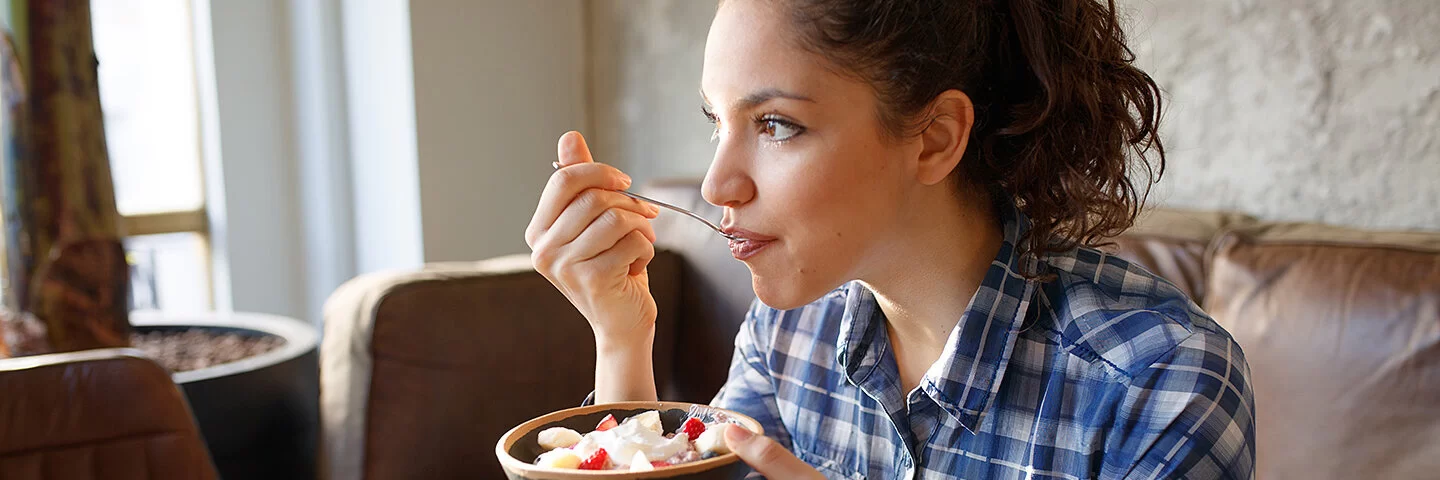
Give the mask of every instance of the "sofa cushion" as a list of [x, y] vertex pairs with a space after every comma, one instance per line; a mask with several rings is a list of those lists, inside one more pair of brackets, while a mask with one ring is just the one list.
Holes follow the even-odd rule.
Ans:
[[1205, 212], [1158, 208], [1144, 211], [1133, 227], [1101, 249], [1138, 264], [1174, 284], [1198, 303], [1203, 303], [1207, 270], [1205, 256], [1208, 247], [1216, 235], [1226, 229], [1255, 223], [1253, 218], [1242, 214], [1223, 212]]
[[1204, 307], [1234, 336], [1248, 357], [1257, 412], [1257, 478], [1426, 478], [1440, 471], [1440, 332], [1440, 233], [1377, 233], [1314, 225], [1281, 224], [1239, 228], [1217, 239]]

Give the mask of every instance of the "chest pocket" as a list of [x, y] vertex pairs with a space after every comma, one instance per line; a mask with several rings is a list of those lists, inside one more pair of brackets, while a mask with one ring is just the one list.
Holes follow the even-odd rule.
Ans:
[[798, 458], [816, 469], [829, 480], [866, 480], [865, 476], [852, 470], [833, 459], [818, 455], [797, 447], [794, 452]]

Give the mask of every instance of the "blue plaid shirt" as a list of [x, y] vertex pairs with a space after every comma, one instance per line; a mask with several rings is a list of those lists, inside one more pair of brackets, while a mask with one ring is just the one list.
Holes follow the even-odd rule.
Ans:
[[1045, 283], [1023, 279], [1015, 247], [1027, 221], [1013, 206], [1003, 209], [1005, 242], [939, 357], [912, 392], [903, 391], [881, 311], [872, 293], [855, 281], [804, 307], [780, 312], [756, 301], [738, 335], [728, 381], [711, 404], [747, 414], [765, 425], [766, 433], [831, 479], [1059, 479], [1252, 478], [1254, 457], [1253, 401], [1244, 356], [1232, 337], [1170, 283], [1126, 261], [1086, 248], [1040, 260], [1058, 277]]

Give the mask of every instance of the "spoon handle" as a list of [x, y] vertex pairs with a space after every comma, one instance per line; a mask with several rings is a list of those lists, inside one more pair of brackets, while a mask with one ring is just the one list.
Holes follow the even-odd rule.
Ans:
[[[734, 240], [738, 238], [727, 233], [720, 227], [701, 216], [686, 209], [664, 202], [622, 190], [617, 192], [629, 197], [677, 212], [688, 216], [703, 223], [726, 239]], [[563, 166], [557, 162], [552, 162], [552, 166], [557, 170]]]

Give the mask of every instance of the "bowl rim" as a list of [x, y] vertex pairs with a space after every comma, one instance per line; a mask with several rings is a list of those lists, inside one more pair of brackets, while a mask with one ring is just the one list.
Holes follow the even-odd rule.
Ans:
[[[569, 417], [611, 410], [669, 410], [674, 409], [687, 410], [693, 405], [705, 405], [686, 402], [660, 401], [630, 401], [599, 404], [564, 409], [539, 416], [514, 427], [501, 436], [496, 445], [496, 454], [503, 467], [516, 473], [527, 476], [538, 474], [595, 478], [664, 478], [680, 474], [692, 473], [739, 461], [739, 457], [733, 452], [702, 460], [643, 472], [632, 472], [624, 470], [586, 470], [540, 467], [509, 455], [509, 448], [521, 438], [521, 432], [529, 432], [543, 425]], [[764, 434], [763, 426], [751, 417], [731, 410], [715, 407], [709, 407], [724, 412], [737, 420], [744, 426], [757, 434]]]

